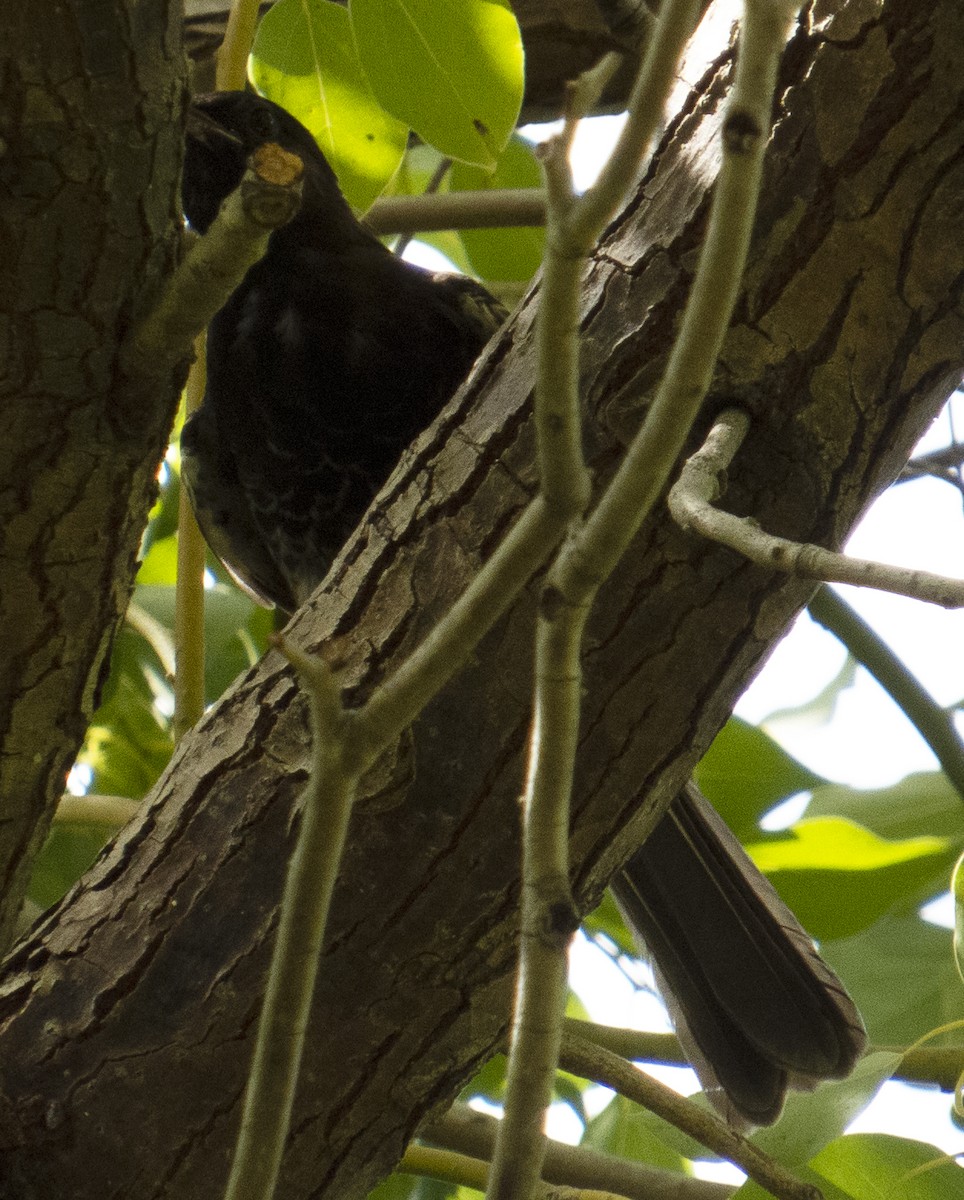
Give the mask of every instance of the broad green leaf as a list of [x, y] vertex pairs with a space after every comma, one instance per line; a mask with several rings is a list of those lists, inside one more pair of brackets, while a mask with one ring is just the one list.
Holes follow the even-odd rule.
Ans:
[[445, 155], [493, 169], [517, 121], [523, 90], [523, 52], [518, 24], [506, 0], [350, 0], [349, 8], [359, 57], [376, 96], [383, 106]]
[[171, 694], [165, 669], [146, 640], [126, 624], [118, 631], [111, 658], [111, 668], [103, 690], [100, 706], [94, 715], [78, 760], [93, 770], [92, 791], [138, 799], [147, 792], [166, 765], [173, 747], [162, 710], [170, 706]]
[[901, 1054], [890, 1052], [877, 1052], [864, 1056], [848, 1079], [823, 1082], [814, 1092], [790, 1092], [782, 1116], [774, 1126], [753, 1133], [753, 1143], [782, 1163], [792, 1167], [809, 1161], [820, 1149], [839, 1136], [874, 1097], [882, 1084], [891, 1077], [900, 1062]]
[[347, 9], [328, 0], [279, 0], [260, 21], [251, 60], [251, 76], [258, 90], [287, 109], [313, 133], [335, 172], [344, 193], [355, 209], [366, 210], [377, 197], [397, 168], [405, 150], [408, 127], [387, 113], [375, 98], [358, 58]]
[[964, 836], [964, 800], [941, 771], [912, 773], [891, 786], [875, 789], [858, 789], [836, 784], [827, 784], [816, 787], [807, 808], [807, 816], [837, 815], [849, 818], [883, 837], [898, 838], [923, 833], [955, 839], [960, 843]]
[[812, 1161], [811, 1166], [821, 1175], [842, 1189], [855, 1200], [964, 1200], [964, 1171], [934, 1146], [917, 1141], [881, 1134], [853, 1134], [838, 1139], [823, 1149]]
[[560, 1101], [568, 1106], [585, 1129], [589, 1119], [585, 1106], [583, 1096], [589, 1085], [584, 1079], [580, 1079], [565, 1072], [558, 1071], [555, 1077], [553, 1089], [555, 1101]]
[[854, 938], [823, 943], [821, 952], [846, 983], [860, 1010], [873, 1043], [887, 1045], [908, 1045], [935, 1027], [964, 1014], [964, 995], [953, 961], [950, 931], [933, 925], [916, 916], [898, 917], [887, 915]]
[[[824, 1200], [853, 1200], [850, 1196], [822, 1177], [818, 1176], [806, 1167], [799, 1167], [794, 1170], [794, 1175], [803, 1182], [812, 1184], [820, 1189], [820, 1194]], [[732, 1195], [731, 1200], [773, 1200], [773, 1193], [752, 1180], [747, 1180]]]
[[[377, 1185], [369, 1194], [368, 1200], [451, 1200], [459, 1194], [460, 1189], [452, 1183], [423, 1176], [416, 1176], [397, 1171]], [[477, 1197], [479, 1193], [470, 1193], [473, 1197]]]
[[494, 1054], [462, 1090], [459, 1100], [466, 1102], [474, 1097], [481, 1097], [493, 1104], [501, 1103], [504, 1096], [505, 1086], [506, 1060], [505, 1054]]
[[[533, 275], [541, 263], [545, 239], [544, 229], [535, 227], [509, 227], [494, 229], [461, 231], [461, 237], [473, 269], [482, 279], [526, 281]], [[541, 171], [530, 144], [516, 135], [509, 142], [493, 173], [462, 163], [454, 163], [450, 177], [450, 188], [454, 191], [467, 190], [476, 191], [500, 189], [539, 188], [542, 183]]]
[[739, 838], [744, 842], [758, 835], [758, 821], [763, 815], [782, 801], [802, 791], [808, 791], [825, 781], [791, 757], [763, 731], [735, 717], [723, 728], [697, 767], [695, 777], [699, 785]]
[[685, 1170], [685, 1158], [658, 1135], [658, 1127], [644, 1110], [621, 1096], [615, 1095], [611, 1101], [587, 1126], [580, 1144], [614, 1156], [678, 1172]]
[[803, 820], [778, 837], [746, 845], [753, 862], [768, 876], [811, 934], [818, 938], [840, 938], [855, 934], [904, 901], [918, 897], [922, 890], [932, 895], [929, 885], [949, 869], [956, 850], [944, 839], [925, 837], [888, 841], [845, 819], [828, 817]]
[[162, 585], [172, 586], [176, 582], [177, 572], [177, 538], [173, 534], [153, 541], [140, 566], [137, 577], [138, 584]]
[[[205, 591], [205, 692], [208, 703], [217, 699], [241, 672], [249, 668], [263, 652], [273, 621], [273, 614], [260, 608], [233, 585], [218, 584]], [[174, 588], [142, 586], [135, 591], [135, 600], [163, 625], [173, 630], [175, 597]], [[257, 639], [251, 635], [251, 621], [256, 618], [265, 628]]]

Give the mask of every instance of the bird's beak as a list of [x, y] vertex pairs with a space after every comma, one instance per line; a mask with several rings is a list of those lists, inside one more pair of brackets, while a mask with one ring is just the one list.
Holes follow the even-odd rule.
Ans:
[[211, 146], [227, 142], [239, 147], [243, 147], [243, 141], [239, 136], [220, 124], [198, 107], [191, 105], [187, 111], [186, 130], [187, 134], [203, 144]]

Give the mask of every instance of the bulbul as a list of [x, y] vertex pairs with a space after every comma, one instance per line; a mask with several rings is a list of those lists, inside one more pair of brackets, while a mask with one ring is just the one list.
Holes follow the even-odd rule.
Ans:
[[[291, 612], [313, 591], [404, 450], [450, 398], [503, 318], [503, 309], [479, 284], [460, 276], [433, 274], [396, 258], [356, 220], [312, 135], [282, 108], [251, 93], [215, 93], [196, 99], [189, 113], [182, 188], [184, 213], [193, 228], [203, 234], [243, 175], [249, 154], [270, 142], [301, 157], [304, 167], [302, 208], [290, 223], [271, 234], [266, 255], [250, 271], [208, 328], [207, 395], [182, 432], [183, 476], [202, 530], [214, 552], [253, 597]], [[613, 883], [614, 892], [628, 925], [653, 958], [681, 1039], [712, 1098], [732, 1123], [743, 1127], [773, 1123], [789, 1089], [848, 1075], [865, 1046], [865, 1031], [853, 1002], [796, 919], [692, 782]]]

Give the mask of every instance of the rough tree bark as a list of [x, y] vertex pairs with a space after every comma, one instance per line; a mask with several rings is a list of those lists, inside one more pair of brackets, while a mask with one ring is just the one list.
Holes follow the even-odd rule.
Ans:
[[89, 720], [117, 621], [126, 609], [141, 537], [156, 488], [156, 472], [172, 423], [180, 386], [174, 371], [150, 382], [123, 376], [120, 345], [173, 263], [177, 222], [176, 190], [184, 71], [179, 38], [180, 6], [172, 0], [146, 0], [136, 5], [44, 2], [0, 7], [0, 330], [0, 402], [4, 434], [0, 450], [0, 619], [4, 643], [0, 669], [0, 949], [8, 947], [31, 868]]
[[[9, 959], [0, 986], [0, 1189], [5, 1197], [211, 1197], [223, 1186], [267, 960], [273, 917], [307, 760], [304, 707], [288, 670], [270, 653], [185, 740], [140, 818]], [[751, 437], [734, 464], [726, 504], [782, 535], [837, 546], [869, 500], [891, 479], [960, 376], [964, 361], [961, 224], [964, 217], [964, 91], [955, 48], [964, 43], [964, 16], [956, 0], [923, 7], [910, 0], [817, 5], [788, 48], [751, 268], [697, 439], [722, 404], [742, 403], [754, 416]], [[282, 1189], [285, 1197], [360, 1196], [389, 1169], [423, 1118], [448, 1100], [498, 1043], [504, 1027], [515, 934], [517, 797], [528, 713], [533, 587], [421, 719], [397, 759], [375, 774], [355, 819], [323, 964]], [[678, 533], [661, 507], [646, 526], [595, 613], [586, 650], [587, 690], [572, 842], [575, 894], [586, 907], [672, 795], [811, 590]], [[527, 500], [534, 485], [528, 399], [532, 381], [530, 299], [500, 337], [462, 394], [407, 458], [320, 592], [292, 626], [298, 641], [336, 656], [352, 696], [363, 697], [424, 634]], [[703, 226], [731, 55], [723, 48], [682, 108], [632, 201], [609, 230], [587, 274], [583, 313], [587, 446], [600, 482], [638, 421], [672, 336]]]

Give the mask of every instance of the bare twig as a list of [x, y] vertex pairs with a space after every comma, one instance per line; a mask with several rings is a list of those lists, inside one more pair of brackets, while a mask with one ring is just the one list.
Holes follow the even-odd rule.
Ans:
[[299, 834], [286, 879], [266, 992], [242, 1114], [241, 1127], [224, 1200], [269, 1200], [273, 1196], [289, 1127], [319, 957], [358, 778], [343, 752], [346, 719], [337, 682], [324, 660], [307, 656], [279, 638], [278, 646], [296, 667], [309, 698], [313, 732], [311, 774], [304, 796]]
[[170, 276], [156, 307], [134, 332], [125, 352], [124, 367], [130, 373], [150, 378], [191, 354], [194, 341], [235, 290], [251, 266], [264, 255], [271, 232], [289, 222], [300, 207], [302, 160], [270, 142], [253, 153], [241, 183], [225, 200], [218, 215], [203, 237], [194, 240], [175, 272]]
[[736, 517], [712, 506], [721, 494], [720, 482], [749, 429], [749, 418], [742, 410], [730, 409], [721, 413], [701, 449], [688, 460], [669, 496], [669, 507], [677, 523], [738, 552], [757, 564], [806, 578], [871, 587], [953, 608], [964, 606], [964, 581], [929, 573], [849, 557], [812, 544], [796, 542], [766, 534], [753, 519]]
[[224, 39], [217, 52], [216, 71], [216, 86], [218, 90], [240, 90], [244, 88], [247, 78], [247, 63], [253, 44], [259, 12], [259, 0], [231, 0]]
[[559, 1065], [573, 1073], [609, 1087], [682, 1130], [700, 1143], [738, 1166], [752, 1179], [781, 1200], [820, 1200], [820, 1192], [817, 1188], [800, 1180], [709, 1111], [694, 1104], [616, 1055], [597, 1045], [566, 1036]]
[[[549, 1140], [543, 1170], [543, 1177], [547, 1183], [587, 1189], [602, 1189], [633, 1200], [724, 1200], [735, 1190], [729, 1186], [696, 1179], [582, 1146], [570, 1146]], [[491, 1158], [499, 1123], [495, 1118], [462, 1106], [456, 1106], [426, 1130], [424, 1136], [430, 1142], [475, 1158]]]
[[527, 189], [496, 189], [380, 198], [365, 215], [364, 222], [375, 234], [431, 232], [436, 230], [542, 226], [545, 222], [545, 193], [541, 188]]
[[[204, 712], [205, 692], [205, 642], [203, 586], [205, 563], [205, 544], [193, 512], [187, 490], [182, 481], [179, 497], [174, 631], [175, 655], [173, 733], [176, 741], [200, 719]], [[185, 414], [187, 418], [200, 407], [205, 390], [206, 360], [206, 337], [202, 332], [195, 341], [196, 352], [185, 390]]]

